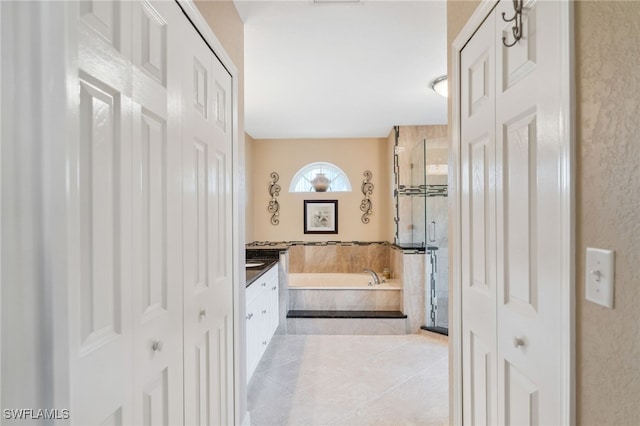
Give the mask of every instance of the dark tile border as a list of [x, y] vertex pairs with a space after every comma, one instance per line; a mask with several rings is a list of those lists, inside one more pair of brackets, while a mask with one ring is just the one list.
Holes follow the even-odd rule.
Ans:
[[342, 319], [406, 319], [408, 316], [399, 311], [354, 311], [336, 310], [332, 311], [320, 310], [289, 310], [287, 314], [287, 318], [319, 318]]
[[385, 241], [315, 241], [311, 242], [299, 241], [281, 241], [277, 242], [271, 241], [254, 241], [245, 245], [247, 250], [253, 249], [260, 250], [268, 249], [270, 248], [274, 250], [286, 250], [291, 247], [300, 246], [310, 246], [314, 247], [331, 246], [366, 246], [375, 245], [388, 246], [396, 250], [401, 251], [406, 254], [424, 254], [425, 252], [438, 250], [438, 247], [434, 246], [420, 247], [403, 247], [399, 245]]

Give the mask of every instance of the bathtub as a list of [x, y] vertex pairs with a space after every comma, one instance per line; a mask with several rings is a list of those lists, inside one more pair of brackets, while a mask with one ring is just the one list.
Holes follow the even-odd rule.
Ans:
[[369, 273], [288, 273], [288, 282], [289, 310], [349, 310], [402, 311], [402, 286], [400, 280], [392, 279], [378, 285], [367, 285], [373, 279]]

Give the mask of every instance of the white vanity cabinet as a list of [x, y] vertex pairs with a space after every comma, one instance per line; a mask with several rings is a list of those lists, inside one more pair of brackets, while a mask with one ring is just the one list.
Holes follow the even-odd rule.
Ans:
[[278, 267], [277, 263], [246, 288], [246, 315], [247, 381], [249, 381], [255, 369], [268, 345], [278, 326], [279, 317], [278, 280]]

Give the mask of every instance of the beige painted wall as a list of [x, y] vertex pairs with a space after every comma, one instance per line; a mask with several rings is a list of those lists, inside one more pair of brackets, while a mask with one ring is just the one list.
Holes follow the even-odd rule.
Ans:
[[245, 235], [245, 243], [256, 241], [254, 227], [254, 218], [255, 204], [253, 200], [254, 198], [254, 147], [255, 141], [249, 134], [245, 134], [245, 166], [246, 192], [244, 196], [246, 199], [246, 203], [245, 220], [246, 224]]
[[[576, 147], [577, 174], [576, 233], [576, 281], [577, 425], [640, 425], [640, 241], [640, 127], [637, 120], [640, 115], [640, 46], [637, 41], [640, 33], [640, 2], [582, 1], [575, 3]], [[584, 300], [585, 247], [611, 248], [616, 252], [615, 275], [615, 308], [611, 311]], [[452, 41], [480, 2], [448, 0], [448, 38], [449, 52]]]
[[[578, 169], [577, 196], [577, 311], [578, 423], [585, 425], [617, 424], [640, 425], [640, 120], [640, 2], [584, 2], [575, 3], [576, 47], [577, 161]], [[595, 247], [615, 250], [615, 305], [612, 311], [584, 300], [585, 253], [586, 247]]]
[[[256, 241], [392, 241], [389, 224], [393, 222], [392, 207], [388, 201], [391, 188], [389, 177], [392, 172], [392, 160], [389, 156], [388, 138], [353, 138], [351, 139], [279, 139], [257, 140], [253, 143], [254, 237]], [[293, 177], [298, 170], [309, 163], [318, 161], [329, 162], [341, 168], [347, 175], [351, 182], [353, 192], [301, 193], [289, 193], [289, 186]], [[303, 203], [304, 199], [337, 199], [339, 216], [338, 225], [339, 234], [317, 235], [303, 233]], [[370, 170], [373, 175], [372, 182], [375, 188], [372, 196], [373, 212], [367, 225], [361, 222], [360, 202], [364, 198], [360, 189], [364, 170]], [[270, 223], [270, 214], [266, 211], [270, 197], [268, 191], [271, 172], [277, 172], [280, 177], [279, 183], [282, 189], [278, 200], [280, 204], [280, 224], [275, 226]]]

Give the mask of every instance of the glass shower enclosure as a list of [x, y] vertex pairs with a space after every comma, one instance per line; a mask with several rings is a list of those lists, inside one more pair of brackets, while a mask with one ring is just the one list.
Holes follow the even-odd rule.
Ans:
[[445, 144], [433, 142], [425, 138], [412, 144], [399, 144], [397, 136], [394, 151], [394, 171], [395, 179], [394, 198], [396, 203], [395, 222], [395, 244], [402, 249], [413, 249], [424, 250], [426, 262], [425, 297], [425, 323], [423, 329], [448, 335], [448, 244], [447, 171], [448, 151]]

